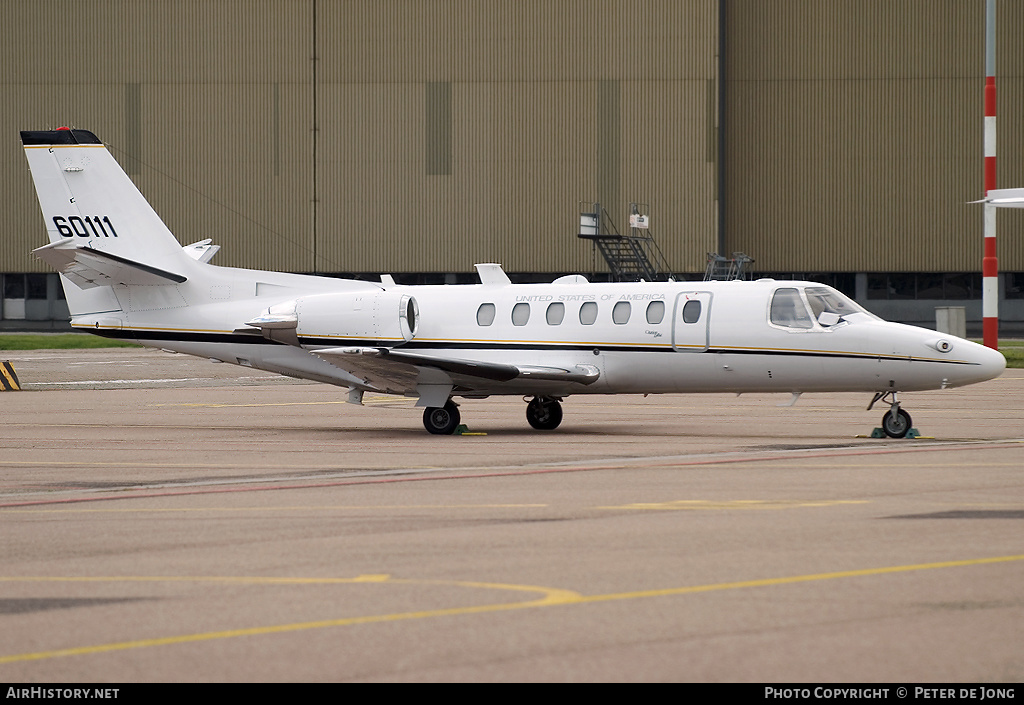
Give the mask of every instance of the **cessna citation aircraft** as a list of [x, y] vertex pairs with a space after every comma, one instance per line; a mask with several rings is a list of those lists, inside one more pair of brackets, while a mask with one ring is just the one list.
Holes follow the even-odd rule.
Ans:
[[348, 400], [359, 405], [365, 391], [417, 397], [427, 432], [452, 435], [461, 421], [455, 397], [474, 399], [500, 394], [525, 396], [528, 424], [542, 430], [556, 429], [562, 418], [561, 400], [576, 394], [723, 392], [784, 392], [795, 401], [803, 392], [863, 392], [890, 406], [881, 423], [886, 435], [902, 438], [911, 427], [910, 417], [897, 400], [897, 392], [956, 387], [995, 378], [1006, 368], [999, 352], [946, 334], [883, 321], [832, 288], [808, 281], [588, 283], [582, 276], [562, 277], [550, 284], [513, 285], [498, 264], [477, 264], [480, 285], [402, 287], [386, 274], [379, 283], [219, 267], [207, 263], [219, 248], [208, 240], [182, 247], [97, 137], [87, 130], [22, 131], [21, 136], [51, 242], [33, 252], [61, 273], [73, 327], [91, 333], [348, 388]]

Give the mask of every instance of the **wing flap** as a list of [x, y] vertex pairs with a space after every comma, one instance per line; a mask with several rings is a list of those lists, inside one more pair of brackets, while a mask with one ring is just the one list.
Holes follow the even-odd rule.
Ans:
[[598, 368], [587, 365], [578, 365], [571, 369], [557, 367], [527, 366], [455, 358], [426, 353], [410, 352], [388, 348], [329, 348], [313, 351], [335, 365], [363, 379], [374, 387], [396, 393], [414, 393], [418, 386], [426, 384], [456, 384], [467, 388], [491, 387], [496, 383], [524, 380], [571, 382], [587, 385], [597, 381], [600, 375]]

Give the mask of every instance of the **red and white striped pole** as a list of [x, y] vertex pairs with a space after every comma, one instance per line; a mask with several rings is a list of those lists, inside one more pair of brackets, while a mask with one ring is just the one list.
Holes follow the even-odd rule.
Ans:
[[[996, 187], [996, 97], [995, 74], [995, 0], [986, 0], [986, 74], [984, 96], [984, 187], [986, 198]], [[998, 349], [998, 264], [996, 246], [996, 208], [987, 202], [984, 206], [984, 254], [982, 266], [983, 282], [982, 312], [983, 316], [983, 345], [994, 349]]]

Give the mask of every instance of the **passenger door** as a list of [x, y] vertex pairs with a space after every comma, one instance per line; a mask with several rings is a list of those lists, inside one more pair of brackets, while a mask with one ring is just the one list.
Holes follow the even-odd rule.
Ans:
[[709, 334], [709, 327], [713, 294], [706, 291], [691, 291], [678, 294], [673, 308], [672, 339], [673, 350], [684, 352], [704, 352], [708, 350], [710, 345]]

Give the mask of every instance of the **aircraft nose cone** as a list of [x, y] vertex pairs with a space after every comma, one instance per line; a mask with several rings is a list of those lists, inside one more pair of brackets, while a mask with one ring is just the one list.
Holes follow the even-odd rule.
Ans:
[[986, 379], [992, 379], [1002, 374], [1006, 367], [1006, 360], [1003, 354], [996, 350], [982, 346], [983, 351], [981, 365]]
[[962, 382], [968, 384], [993, 379], [1002, 374], [1006, 367], [1006, 359], [999, 351], [972, 342], [967, 357], [971, 364], [968, 379]]

